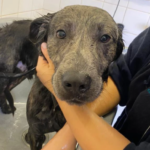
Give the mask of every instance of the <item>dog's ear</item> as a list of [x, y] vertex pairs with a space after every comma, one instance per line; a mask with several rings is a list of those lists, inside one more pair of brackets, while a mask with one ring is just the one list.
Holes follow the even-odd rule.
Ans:
[[36, 44], [44, 42], [48, 41], [47, 40], [47, 36], [49, 24], [52, 19], [54, 15], [55, 14], [49, 14], [48, 12], [48, 14], [42, 17], [38, 18], [34, 20], [33, 21], [30, 26], [29, 38], [31, 41], [32, 42]]
[[117, 47], [116, 54], [114, 60], [116, 60], [121, 54], [124, 48], [124, 43], [122, 38], [122, 34], [124, 27], [124, 25], [122, 24], [116, 24], [118, 25], [119, 35], [117, 43]]

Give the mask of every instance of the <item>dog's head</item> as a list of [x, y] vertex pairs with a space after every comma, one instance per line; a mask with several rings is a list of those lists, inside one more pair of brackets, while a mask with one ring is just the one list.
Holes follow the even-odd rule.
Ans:
[[122, 53], [123, 47], [122, 35], [116, 24], [110, 15], [105, 11], [101, 9], [95, 7], [83, 6], [70, 6], [65, 8], [54, 14], [49, 14], [33, 21], [31, 25], [30, 32], [30, 38], [34, 43], [38, 43], [39, 45], [43, 42], [47, 42], [48, 51], [49, 55], [55, 66], [55, 73], [53, 77], [52, 82], [55, 92], [59, 98], [66, 101], [70, 103], [81, 104], [92, 101], [99, 95], [102, 89], [103, 83], [103, 75], [107, 69], [110, 63], [115, 59]]

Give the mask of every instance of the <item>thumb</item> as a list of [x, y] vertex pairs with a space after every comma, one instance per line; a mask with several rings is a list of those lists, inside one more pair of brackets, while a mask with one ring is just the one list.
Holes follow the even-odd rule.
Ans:
[[47, 49], [47, 44], [46, 43], [42, 43], [41, 48], [41, 50], [47, 61], [49, 62], [50, 60]]
[[54, 67], [53, 63], [50, 58], [47, 50], [47, 44], [46, 43], [42, 43], [41, 48], [41, 50], [47, 61], [51, 67], [53, 70], [54, 68]]

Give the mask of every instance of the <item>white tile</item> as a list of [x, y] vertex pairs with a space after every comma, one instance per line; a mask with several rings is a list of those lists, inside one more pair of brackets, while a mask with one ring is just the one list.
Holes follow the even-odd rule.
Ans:
[[105, 9], [112, 17], [114, 13], [116, 8], [116, 5], [113, 5], [108, 3], [104, 3], [103, 7], [104, 11]]
[[1, 18], [17, 18], [19, 16], [16, 14], [11, 15], [1, 16]]
[[123, 37], [124, 43], [126, 48], [129, 47], [130, 43], [135, 39], [136, 36], [137, 38], [137, 35], [131, 34], [124, 31], [123, 33]]
[[[120, 1], [119, 5], [122, 6], [126, 7], [128, 3], [129, 0], [121, 0]], [[105, 0], [105, 2], [112, 3], [112, 4], [116, 4], [117, 5], [119, 1], [119, 0]]]
[[149, 14], [134, 10], [130, 9], [127, 9], [123, 22], [123, 23], [125, 26], [125, 30], [130, 33], [137, 34], [138, 34], [144, 30], [146, 26], [149, 19]]
[[81, 0], [61, 0], [61, 4], [60, 8], [63, 8], [70, 5], [76, 5], [81, 4]]
[[105, 2], [112, 3], [113, 4], [117, 4], [118, 2], [118, 0], [105, 0]]
[[[106, 0], [96, 0], [99, 1], [104, 2]], [[81, 0], [81, 1], [82, 1], [83, 0]]]
[[149, 16], [149, 20], [147, 26], [148, 27], [150, 27], [150, 18]]
[[1, 13], [2, 9], [1, 10], [2, 6], [2, 0], [0, 0], [0, 15], [1, 17]]
[[37, 11], [32, 11], [32, 19], [33, 19], [43, 16], [43, 10], [35, 10]]
[[134, 9], [145, 12], [150, 13], [150, 1], [148, 0], [130, 0], [129, 3], [128, 8]]
[[127, 7], [129, 0], [120, 0], [120, 1], [119, 5], [122, 6]]
[[46, 10], [42, 10], [42, 14], [45, 15], [47, 15], [47, 13], [54, 13], [54, 12]]
[[14, 13], [17, 13], [18, 12], [19, 0], [10, 0], [12, 1], [8, 0], [3, 0], [2, 7], [2, 15], [6, 15]]
[[31, 0], [20, 0], [19, 5], [19, 12], [30, 11], [32, 8], [33, 1]]
[[92, 6], [102, 8], [103, 4], [103, 2], [95, 0], [82, 0], [82, 5]]
[[0, 22], [0, 27], [4, 27], [6, 24], [10, 24], [11, 23], [15, 20], [18, 20], [17, 14], [13, 14], [15, 15], [10, 15], [1, 17]]
[[54, 0], [56, 1], [52, 0], [44, 0], [43, 9], [45, 9], [56, 12], [57, 11], [61, 8], [59, 7], [60, 5], [60, 0]]
[[25, 19], [32, 19], [32, 12], [26, 12], [24, 13], [18, 13], [18, 18], [19, 18], [22, 19], [20, 18]]
[[44, 0], [33, 0], [33, 4], [32, 8], [33, 10], [38, 9], [42, 9], [43, 7]]
[[114, 17], [114, 20], [118, 23], [122, 23], [123, 21], [124, 16], [125, 14], [126, 8], [121, 6], [119, 6]]

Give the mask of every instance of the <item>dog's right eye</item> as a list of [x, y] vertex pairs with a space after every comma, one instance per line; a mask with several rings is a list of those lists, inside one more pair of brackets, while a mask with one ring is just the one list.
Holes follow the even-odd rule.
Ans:
[[100, 38], [100, 40], [102, 43], [107, 43], [111, 38], [109, 35], [106, 34], [104, 35]]
[[58, 30], [56, 34], [57, 36], [57, 38], [63, 39], [67, 36], [66, 35], [65, 31], [62, 30]]

